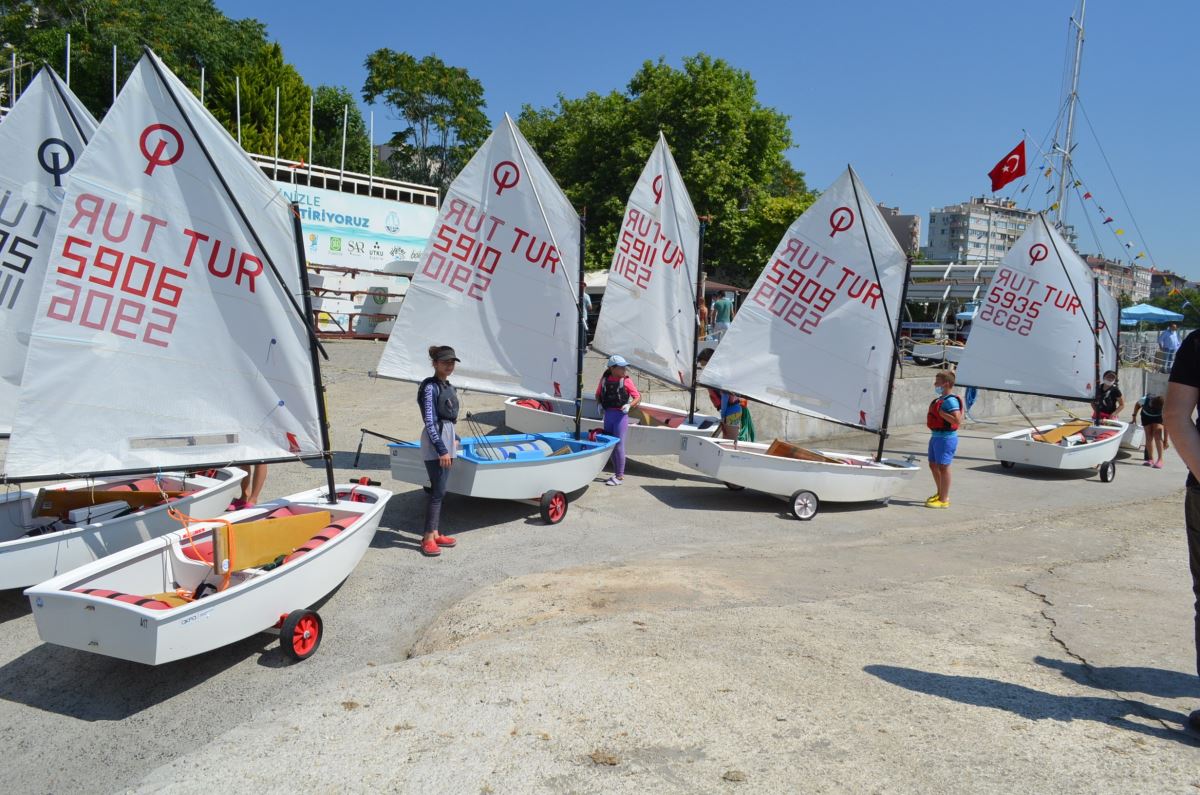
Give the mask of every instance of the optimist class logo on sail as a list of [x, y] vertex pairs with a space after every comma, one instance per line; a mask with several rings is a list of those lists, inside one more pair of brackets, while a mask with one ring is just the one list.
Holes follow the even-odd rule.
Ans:
[[[776, 250], [771, 262], [750, 297], [750, 302], [806, 334], [812, 334], [835, 301], [841, 299], [861, 302], [874, 310], [884, 296], [878, 282], [843, 265], [821, 251], [815, 244], [789, 234]], [[855, 214], [847, 206], [833, 210], [829, 220], [831, 238], [852, 228], [856, 222]]]
[[[264, 269], [262, 258], [215, 235], [123, 206], [122, 202], [83, 192], [63, 214], [69, 230], [48, 274], [59, 289], [47, 305], [46, 317], [158, 347], [168, 348], [177, 320], [177, 311], [192, 273], [206, 267], [209, 275], [251, 295]], [[138, 146], [147, 161], [147, 175], [177, 163], [184, 155], [183, 136], [167, 125], [155, 124], [144, 129]], [[154, 143], [152, 133], [165, 133]], [[168, 141], [179, 143], [171, 152]]]

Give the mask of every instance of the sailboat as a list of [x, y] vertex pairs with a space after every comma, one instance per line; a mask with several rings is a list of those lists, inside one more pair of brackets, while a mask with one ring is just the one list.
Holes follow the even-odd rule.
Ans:
[[[1078, 401], [1092, 401], [1097, 397], [1102, 373], [1117, 368], [1117, 304], [1061, 235], [1041, 213], [998, 265], [970, 334], [957, 372], [960, 385]], [[1115, 478], [1115, 458], [1128, 423], [1113, 419], [1096, 422], [1076, 417], [1059, 422], [1034, 426], [994, 437], [994, 454], [1005, 469], [1023, 463], [1046, 468], [1072, 470], [1098, 468], [1102, 482]]]
[[142, 528], [148, 539], [118, 552], [105, 525], [84, 538], [95, 560], [27, 589], [40, 636], [53, 644], [156, 665], [210, 650], [276, 626], [285, 652], [298, 659], [314, 653], [323, 632], [320, 616], [308, 609], [348, 576], [373, 538], [390, 492], [367, 484], [335, 486], [315, 336], [306, 304], [305, 267], [298, 215], [214, 118], [148, 49], [84, 153], [70, 182], [53, 250], [65, 253], [40, 294], [13, 440], [6, 465], [10, 477], [43, 478], [54, 472], [89, 471], [103, 478], [133, 471], [181, 472], [149, 479], [158, 486], [227, 464], [322, 460], [327, 485], [233, 513], [194, 503]]
[[[544, 520], [554, 525], [567, 515], [568, 494], [584, 487], [600, 473], [617, 439], [602, 434], [581, 432], [580, 409], [584, 344], [582, 286], [582, 222], [569, 201], [508, 115], [452, 183], [434, 226], [433, 236], [408, 290], [377, 370], [381, 377], [420, 382], [432, 372], [425, 351], [429, 344], [450, 344], [462, 359], [452, 381], [460, 389], [544, 400], [558, 398], [574, 386], [576, 411], [575, 431], [461, 438], [447, 491], [468, 496], [535, 501]], [[418, 442], [389, 443], [392, 477], [403, 482], [429, 483]]]
[[912, 461], [883, 458], [897, 361], [899, 321], [908, 275], [906, 256], [851, 167], [787, 230], [700, 378], [700, 383], [792, 411], [880, 435], [876, 456], [810, 450], [779, 440], [767, 444], [685, 436], [678, 460], [736, 489], [749, 488], [788, 498], [791, 515], [804, 521], [815, 517], [822, 502], [889, 501], [920, 469]]
[[[682, 435], [712, 435], [719, 427], [719, 417], [696, 414], [694, 377], [698, 340], [697, 303], [701, 225], [662, 132], [630, 197], [620, 229], [592, 347], [606, 354], [621, 354], [635, 368], [692, 392], [690, 411], [642, 402], [632, 411], [625, 446], [628, 455], [677, 455]], [[505, 424], [522, 432], [568, 431], [574, 421], [573, 403], [558, 398], [544, 401], [511, 398], [505, 402]], [[594, 396], [583, 398], [583, 429], [603, 429], [602, 410]]]
[[[91, 115], [49, 67], [41, 69], [0, 126], [0, 326], [0, 425], [5, 435], [11, 432], [19, 399], [33, 399], [22, 389], [32, 378], [59, 378], [56, 390], [40, 399], [52, 402], [68, 400], [72, 391], [87, 391], [87, 383], [57, 361], [28, 365], [31, 334], [40, 295], [53, 259], [55, 235], [61, 216], [75, 212], [73, 203], [63, 204], [70, 180], [98, 126]], [[168, 500], [188, 510], [222, 510], [228, 503], [244, 472], [226, 466], [204, 476], [183, 477], [179, 472], [158, 480], [125, 474], [95, 478], [73, 478], [35, 490], [10, 489], [0, 496], [0, 589], [21, 588], [178, 526], [166, 516]], [[9, 445], [11, 449], [56, 428], [23, 428]], [[55, 469], [53, 473], [93, 471], [87, 468]], [[71, 447], [75, 441], [61, 437], [57, 443]], [[58, 264], [56, 274], [70, 265]]]

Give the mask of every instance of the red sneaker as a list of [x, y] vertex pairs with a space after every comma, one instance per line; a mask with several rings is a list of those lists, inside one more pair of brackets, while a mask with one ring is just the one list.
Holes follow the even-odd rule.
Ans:
[[435, 539], [436, 538], [427, 538], [422, 541], [421, 551], [423, 555], [432, 557], [441, 555], [441, 551]]
[[234, 499], [229, 505], [226, 510], [228, 512], [239, 511], [248, 508], [253, 507], [253, 504], [239, 497]]
[[454, 547], [457, 543], [455, 538], [449, 536], [441, 535], [440, 533], [435, 536], [434, 540], [439, 547]]

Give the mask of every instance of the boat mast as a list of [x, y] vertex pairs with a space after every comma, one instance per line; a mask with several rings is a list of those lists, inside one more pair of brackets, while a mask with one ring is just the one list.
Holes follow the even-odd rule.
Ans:
[[1061, 227], [1065, 209], [1072, 155], [1074, 122], [1084, 34], [1083, 22], [1086, 9], [1086, 0], [1081, 0], [1079, 20], [1071, 19], [1071, 24], [1075, 29], [1075, 47], [1070, 90], [1067, 100], [1067, 118], [1065, 144], [1059, 149], [1060, 159], [1059, 180], [1056, 204], [1056, 225]]
[[[1093, 327], [1095, 335], [1094, 340], [1094, 363], [1095, 371], [1094, 378], [1095, 400], [1099, 401], [1101, 381], [1101, 361], [1102, 349], [1100, 333], [1099, 296], [1100, 284], [1098, 276], [1093, 276]], [[1100, 425], [1099, 409], [1095, 409], [1093, 417], [1094, 424]]]
[[700, 335], [700, 305], [704, 301], [703, 288], [704, 283], [703, 270], [703, 246], [708, 217], [700, 217], [697, 266], [695, 288], [693, 294], [693, 322], [694, 327], [692, 353], [692, 362], [688, 422], [690, 424], [694, 423], [697, 395], [698, 350]]
[[578, 271], [577, 306], [577, 337], [575, 413], [574, 419], [575, 427], [575, 438], [580, 441], [583, 437], [581, 427], [583, 390], [584, 386], [583, 375], [585, 353], [587, 344], [585, 316], [586, 311], [584, 302], [585, 284], [586, 214], [586, 207], [579, 217], [580, 233], [578, 256], [579, 260]]

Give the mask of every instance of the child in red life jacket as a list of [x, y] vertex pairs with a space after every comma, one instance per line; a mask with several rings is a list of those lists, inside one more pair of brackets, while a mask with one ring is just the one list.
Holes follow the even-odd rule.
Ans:
[[950, 467], [958, 445], [957, 430], [960, 426], [963, 414], [963, 402], [952, 392], [956, 377], [952, 371], [944, 370], [935, 374], [934, 389], [936, 396], [930, 405], [927, 415], [927, 427], [932, 431], [928, 449], [928, 463], [938, 491], [926, 501], [926, 506], [932, 508], [948, 508], [951, 480]]
[[627, 362], [621, 355], [613, 355], [608, 360], [606, 369], [596, 390], [596, 397], [604, 411], [604, 433], [619, 438], [613, 450], [612, 455], [614, 474], [605, 484], [618, 487], [623, 481], [625, 466], [625, 441], [628, 430], [628, 414], [631, 408], [640, 403], [641, 396], [633, 382], [627, 375]]

